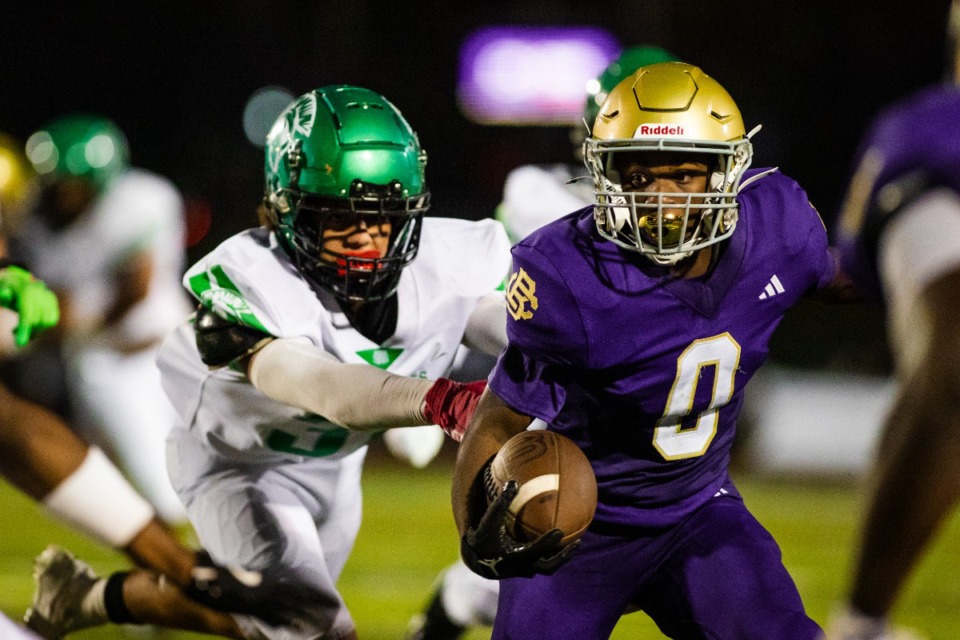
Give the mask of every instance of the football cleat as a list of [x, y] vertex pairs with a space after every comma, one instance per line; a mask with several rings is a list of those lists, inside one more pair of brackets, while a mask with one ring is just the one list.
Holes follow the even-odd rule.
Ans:
[[82, 606], [84, 600], [100, 579], [87, 564], [77, 559], [70, 552], [51, 544], [36, 559], [34, 565], [34, 576], [36, 587], [32, 603], [23, 618], [26, 626], [47, 640], [56, 640], [73, 631], [106, 623], [106, 614], [87, 611]]
[[409, 622], [404, 640], [457, 640], [464, 635], [466, 628], [452, 621], [445, 610], [442, 603], [442, 580], [441, 580], [424, 611], [415, 615]]
[[821, 640], [928, 640], [913, 629], [892, 626], [884, 619], [865, 615], [848, 608], [833, 613], [825, 629], [825, 633]]

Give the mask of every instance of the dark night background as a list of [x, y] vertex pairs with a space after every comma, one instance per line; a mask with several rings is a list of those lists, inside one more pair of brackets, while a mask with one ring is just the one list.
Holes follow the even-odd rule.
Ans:
[[803, 185], [829, 225], [840, 201], [856, 142], [874, 111], [917, 87], [940, 79], [944, 54], [944, 27], [948, 0], [889, 1], [797, 0], [712, 3], [689, 0], [642, 0], [615, 2], [560, 0], [490, 0], [478, 3], [416, 2], [235, 0], [189, 2], [5, 2], [0, 10], [1, 79], [0, 129], [22, 140], [47, 120], [72, 111], [100, 112], [114, 119], [128, 134], [134, 163], [172, 178], [190, 200], [208, 202], [214, 219], [210, 233], [189, 250], [193, 260], [230, 234], [251, 225], [262, 188], [262, 153], [246, 141], [241, 126], [242, 109], [250, 94], [264, 85], [282, 85], [297, 94], [330, 83], [358, 84], [381, 92], [398, 106], [418, 132], [429, 154], [428, 181], [434, 194], [434, 215], [480, 218], [493, 214], [504, 177], [512, 167], [530, 162], [569, 161], [572, 152], [566, 127], [492, 127], [470, 124], [456, 108], [455, 89], [459, 48], [466, 35], [482, 25], [594, 25], [610, 31], [624, 46], [647, 42], [662, 45], [719, 80], [738, 102], [748, 129], [762, 123], [754, 166], [776, 165]]

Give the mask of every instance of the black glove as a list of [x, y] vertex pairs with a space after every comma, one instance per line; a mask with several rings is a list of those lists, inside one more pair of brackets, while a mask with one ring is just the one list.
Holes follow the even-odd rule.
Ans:
[[461, 540], [461, 554], [464, 561], [473, 572], [490, 579], [521, 577], [532, 577], [537, 574], [551, 575], [565, 563], [580, 544], [580, 540], [561, 546], [560, 541], [563, 535], [559, 529], [550, 530], [531, 542], [521, 543], [514, 539], [506, 530], [505, 519], [508, 507], [518, 492], [519, 486], [515, 480], [508, 480], [500, 494], [489, 506], [476, 528], [470, 527]]
[[196, 565], [191, 571], [191, 583], [183, 590], [186, 595], [197, 603], [218, 611], [255, 616], [273, 626], [290, 626], [301, 628], [309, 624], [312, 612], [320, 606], [336, 607], [333, 596], [329, 596], [330, 602], [325, 603], [316, 599], [323, 596], [301, 584], [292, 583], [289, 578], [264, 572], [249, 571], [236, 567], [226, 567], [214, 563], [207, 551], [199, 551]]

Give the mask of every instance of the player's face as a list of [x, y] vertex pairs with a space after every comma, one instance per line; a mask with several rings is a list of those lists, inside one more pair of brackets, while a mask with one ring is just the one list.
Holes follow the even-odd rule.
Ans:
[[[618, 154], [624, 157], [615, 159], [623, 192], [639, 194], [636, 198], [637, 204], [661, 205], [646, 210], [650, 213], [642, 216], [638, 210], [638, 221], [640, 229], [651, 243], [657, 243], [662, 228], [662, 246], [677, 246], [680, 241], [691, 237], [700, 221], [700, 215], [696, 213], [687, 214], [687, 204], [703, 204], [704, 196], [691, 194], [702, 194], [706, 191], [709, 173], [707, 158], [691, 154], [668, 154], [661, 152]], [[663, 220], [658, 222], [658, 208]], [[684, 228], [685, 215], [687, 223]]]
[[337, 256], [346, 256], [373, 259], [383, 258], [388, 250], [392, 226], [388, 218], [369, 215], [325, 214], [322, 226], [322, 245], [321, 258], [331, 263], [337, 262]]

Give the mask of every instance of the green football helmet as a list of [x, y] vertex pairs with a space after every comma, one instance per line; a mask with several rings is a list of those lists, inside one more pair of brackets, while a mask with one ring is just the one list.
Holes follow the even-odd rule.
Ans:
[[[396, 107], [376, 92], [353, 86], [337, 85], [318, 88], [299, 97], [278, 117], [267, 137], [265, 159], [265, 204], [267, 215], [283, 247], [305, 279], [347, 301], [372, 301], [388, 297], [396, 290], [402, 270], [417, 254], [423, 215], [429, 207], [429, 196], [424, 177], [426, 154], [420, 147], [418, 137]], [[326, 225], [342, 224], [345, 217], [392, 224], [387, 254], [379, 258], [348, 256], [325, 249], [321, 258], [323, 232]]]
[[53, 121], [30, 136], [26, 144], [26, 155], [41, 180], [47, 182], [70, 177], [80, 178], [98, 190], [102, 189], [111, 179], [125, 169], [129, 162], [129, 151], [126, 138], [117, 125], [104, 117], [92, 115], [70, 115]]

